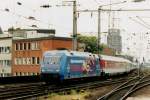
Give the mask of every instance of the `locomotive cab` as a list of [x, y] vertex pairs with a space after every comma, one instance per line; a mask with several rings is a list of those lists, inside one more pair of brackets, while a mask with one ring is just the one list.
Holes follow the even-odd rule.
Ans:
[[55, 81], [61, 80], [62, 76], [61, 75], [61, 70], [62, 66], [60, 65], [62, 65], [60, 61], [63, 57], [64, 56], [59, 54], [59, 55], [53, 53], [45, 53], [43, 57], [43, 59], [41, 65], [41, 73], [42, 79], [44, 79], [46, 81], [53, 81], [57, 80]]

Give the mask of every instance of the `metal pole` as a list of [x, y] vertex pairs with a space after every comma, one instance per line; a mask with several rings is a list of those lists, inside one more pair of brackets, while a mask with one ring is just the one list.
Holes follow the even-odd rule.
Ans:
[[140, 77], [140, 63], [138, 63], [138, 77]]
[[77, 11], [76, 5], [76, 1], [73, 1], [73, 50], [76, 51], [77, 49], [77, 14], [75, 13], [77, 13], [76, 9]]
[[101, 35], [100, 37], [101, 33], [101, 7], [103, 6], [99, 6], [98, 11], [98, 33], [97, 44], [98, 54], [100, 54], [99, 48], [100, 50], [100, 45]]

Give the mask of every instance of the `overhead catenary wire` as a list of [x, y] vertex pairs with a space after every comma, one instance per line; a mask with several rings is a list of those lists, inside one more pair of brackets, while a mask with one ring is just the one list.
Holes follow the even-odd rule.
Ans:
[[96, 0], [93, 1], [98, 5], [99, 5], [99, 2]]
[[[17, 14], [16, 12], [12, 12], [9, 8], [4, 8], [6, 9], [0, 9], [0, 11], [9, 13], [16, 16], [20, 18], [21, 17], [27, 20], [34, 21], [45, 24], [46, 25], [53, 27], [58, 26], [59, 28], [63, 28], [61, 27], [68, 29], [68, 28], [64, 27], [65, 26], [60, 26], [52, 24], [49, 23], [38, 19], [32, 16], [28, 16], [28, 17], [21, 14]], [[27, 26], [32, 27], [32, 24], [31, 26], [27, 25]], [[70, 29], [71, 29], [70, 27], [69, 30]], [[36, 26], [37, 26], [37, 25], [36, 24]], [[34, 26], [34, 28], [35, 28], [35, 27]]]
[[[108, 9], [101, 9], [101, 11], [111, 11], [109, 12], [114, 11], [121, 11], [119, 12], [123, 11], [124, 13], [124, 11], [131, 12], [129, 11], [133, 12], [136, 11], [134, 12], [141, 11], [150, 11], [150, 9], [110, 9], [112, 10]], [[92, 10], [87, 9], [83, 10], [79, 10], [76, 12], [97, 12], [99, 10]]]
[[[37, 17], [31, 16], [25, 16], [21, 14], [17, 14], [15, 8], [12, 10], [14, 10], [13, 12], [10, 8], [6, 8], [4, 9], [0, 9], [0, 11], [9, 13], [18, 17], [19, 19], [21, 17], [25, 19], [26, 20], [34, 21], [45, 24], [46, 25], [49, 27], [49, 26], [53, 27], [57, 27], [56, 26], [60, 28], [62, 28], [69, 29], [70, 31], [71, 27], [66, 27], [52, 24], [45, 21], [43, 21], [39, 19], [35, 18]], [[24, 5], [25, 4], [20, 1], [16, 1], [12, 3], [14, 3], [14, 5], [12, 6], [18, 5], [19, 8], [19, 6], [29, 10], [33, 12], [36, 12], [40, 10], [33, 9]], [[36, 26], [37, 28], [37, 25], [33, 25], [35, 24], [29, 26], [28, 24], [27, 26], [31, 27]], [[52, 7], [52, 5], [51, 5], [48, 7]], [[47, 4], [49, 5], [49, 3]], [[16, 23], [18, 23], [17, 21]], [[40, 6], [39, 7], [40, 9]]]
[[135, 17], [137, 18], [141, 21], [146, 25], [149, 27], [150, 27], [150, 25], [140, 17], [138, 16]]
[[131, 17], [128, 18], [135, 22], [148, 29], [150, 29], [150, 27], [149, 27], [142, 23], [136, 20]]

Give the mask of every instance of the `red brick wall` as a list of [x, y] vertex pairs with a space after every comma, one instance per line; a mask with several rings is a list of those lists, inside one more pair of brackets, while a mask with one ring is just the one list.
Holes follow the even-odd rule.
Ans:
[[112, 49], [108, 48], [104, 48], [103, 50], [103, 54], [113, 56], [115, 53], [116, 52]]
[[65, 49], [71, 50], [72, 48], [72, 42], [71, 41], [67, 41], [63, 40], [64, 41], [60, 40], [53, 40], [52, 44], [53, 48], [54, 49], [63, 48], [67, 48]]
[[[18, 43], [24, 43], [24, 40], [17, 41], [13, 41], [12, 57], [12, 75], [16, 75], [14, 74], [22, 72], [31, 73], [40, 73], [40, 64], [38, 65], [34, 64], [34, 65], [29, 64], [31, 65], [17, 65], [13, 62], [15, 62], [15, 58], [19, 57], [23, 58], [32, 57], [38, 57], [40, 58], [40, 62], [42, 57], [42, 56], [44, 52], [48, 50], [52, 50], [60, 48], [65, 48], [70, 50], [72, 47], [72, 42], [71, 40], [67, 40], [67, 41], [63, 39], [59, 40], [51, 40], [46, 39], [44, 40], [38, 40], [40, 48], [39, 50], [22, 50], [16, 51], [15, 48], [15, 44]], [[34, 42], [36, 41], [26, 40], [26, 42]]]

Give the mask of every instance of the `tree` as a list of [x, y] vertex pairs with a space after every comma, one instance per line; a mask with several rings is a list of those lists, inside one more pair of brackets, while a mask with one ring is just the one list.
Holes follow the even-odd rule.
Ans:
[[100, 44], [99, 47], [99, 53], [98, 51], [97, 42], [97, 38], [94, 36], [87, 36], [79, 35], [78, 33], [77, 38], [79, 43], [81, 43], [85, 44], [84, 47], [85, 45], [84, 49], [85, 47], [84, 51], [86, 52], [97, 53], [108, 55], [114, 56], [115, 54], [115, 50], [110, 48], [106, 45], [104, 44]]
[[[97, 38], [94, 36], [88, 36], [78, 35], [77, 38], [80, 43], [84, 43], [85, 45], [85, 51], [88, 52], [94, 53], [98, 53], [97, 42]], [[102, 52], [103, 48], [103, 47], [104, 46], [100, 45], [99, 51]]]

